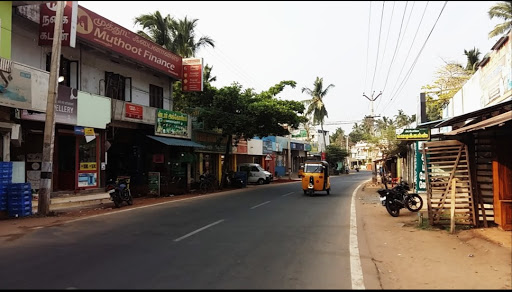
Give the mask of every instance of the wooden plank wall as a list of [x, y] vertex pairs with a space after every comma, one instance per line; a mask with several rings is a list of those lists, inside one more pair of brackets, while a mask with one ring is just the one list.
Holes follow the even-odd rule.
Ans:
[[[492, 133], [480, 132], [474, 135], [475, 141], [474, 148], [475, 146], [475, 156], [476, 178], [476, 189], [479, 193], [474, 196], [480, 195], [482, 199], [487, 222], [494, 222], [494, 201], [493, 188], [492, 151]], [[478, 206], [478, 215], [477, 219], [480, 225], [484, 220], [480, 206]]]
[[448, 140], [442, 141], [428, 142], [424, 144], [423, 154], [425, 158], [427, 190], [427, 204], [430, 224], [434, 225], [438, 224], [443, 225], [450, 224], [451, 219], [450, 215], [452, 180], [456, 179], [455, 212], [455, 224], [462, 225], [471, 225], [475, 226], [476, 222], [475, 207], [471, 184], [471, 176], [468, 158], [469, 158], [467, 146], [456, 140]]

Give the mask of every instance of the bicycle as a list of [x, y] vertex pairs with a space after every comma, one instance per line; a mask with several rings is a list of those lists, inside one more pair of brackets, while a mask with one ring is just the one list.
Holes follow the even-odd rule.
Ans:
[[203, 174], [200, 176], [200, 180], [199, 189], [201, 194], [205, 194], [210, 191], [211, 192], [213, 192], [218, 189], [218, 181], [216, 177], [214, 175], [210, 174]]

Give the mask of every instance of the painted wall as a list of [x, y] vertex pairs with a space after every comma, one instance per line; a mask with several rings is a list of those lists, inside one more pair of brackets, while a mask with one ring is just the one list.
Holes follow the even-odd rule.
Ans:
[[263, 141], [261, 140], [256, 139], [252, 139], [248, 141], [248, 155], [262, 155], [263, 153]]
[[12, 24], [11, 26], [12, 20], [12, 1], [0, 1], [0, 28], [1, 26], [0, 35], [0, 57], [8, 59], [11, 59], [11, 32]]

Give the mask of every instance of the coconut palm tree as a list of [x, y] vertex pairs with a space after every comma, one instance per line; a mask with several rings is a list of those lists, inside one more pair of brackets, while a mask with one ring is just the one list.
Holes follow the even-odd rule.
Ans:
[[213, 66], [209, 66], [207, 63], [204, 68], [203, 80], [208, 83], [210, 83], [216, 81], [216, 76], [211, 76], [211, 72], [213, 68]]
[[323, 86], [323, 78], [317, 77], [315, 81], [313, 90], [305, 87], [301, 89], [303, 93], [305, 92], [313, 98], [303, 101], [307, 108], [306, 113], [307, 117], [312, 115], [313, 119], [313, 124], [316, 125], [320, 124], [322, 132], [323, 139], [324, 145], [324, 149], [326, 146], [325, 133], [323, 128], [324, 120], [328, 115], [323, 99], [327, 94], [330, 88], [335, 86], [332, 84], [328, 85], [324, 91]]
[[479, 61], [480, 63], [480, 57], [479, 59], [480, 54], [481, 54], [479, 50], [475, 48], [472, 49], [468, 51], [464, 50], [464, 53], [467, 57], [467, 62], [465, 70], [472, 71], [476, 71], [476, 66], [477, 68]]
[[150, 40], [164, 47], [169, 50], [172, 45], [172, 38], [171, 34], [173, 19], [169, 14], [164, 18], [158, 10], [156, 12], [148, 14], [143, 14], [139, 16], [134, 19], [134, 24], [137, 25], [137, 24], [142, 26], [142, 30], [137, 31], [137, 34]]
[[497, 18], [502, 18], [505, 22], [496, 25], [494, 29], [489, 33], [488, 38], [492, 38], [508, 32], [508, 30], [512, 28], [512, 1], [501, 1], [490, 7], [488, 14], [490, 19]]
[[213, 49], [215, 46], [213, 40], [207, 36], [200, 37], [196, 42], [195, 28], [197, 24], [198, 19], [194, 19], [190, 20], [186, 17], [182, 20], [176, 20], [172, 21], [172, 28], [171, 32], [173, 39], [171, 50], [172, 51], [184, 58], [194, 57], [198, 49], [205, 46], [210, 45]]

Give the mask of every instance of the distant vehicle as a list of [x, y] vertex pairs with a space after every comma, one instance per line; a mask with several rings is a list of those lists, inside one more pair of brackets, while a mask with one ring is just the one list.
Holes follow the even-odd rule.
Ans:
[[303, 176], [304, 172], [304, 164], [301, 164], [298, 172], [298, 177], [301, 178]]
[[246, 172], [248, 173], [247, 178], [247, 182], [250, 183], [263, 184], [267, 184], [273, 181], [273, 177], [271, 173], [263, 169], [260, 164], [254, 163], [242, 163], [237, 166], [237, 170], [242, 172]]

